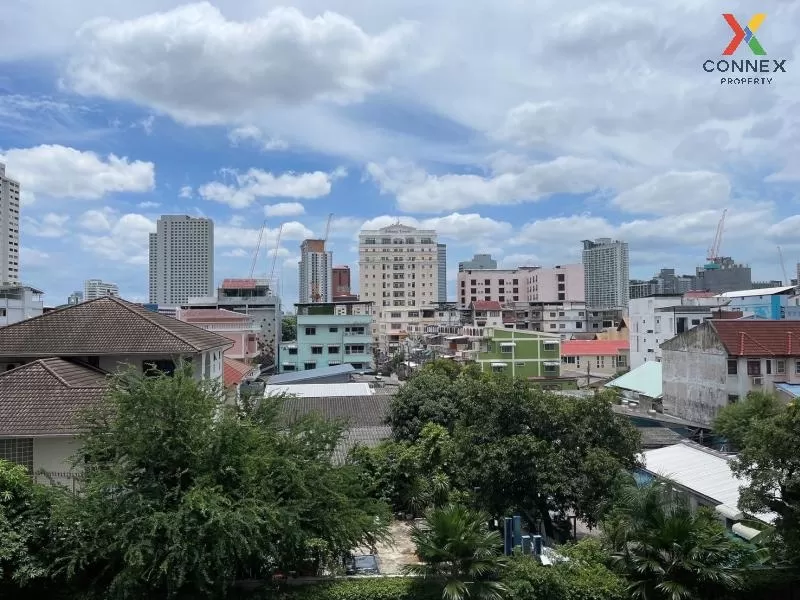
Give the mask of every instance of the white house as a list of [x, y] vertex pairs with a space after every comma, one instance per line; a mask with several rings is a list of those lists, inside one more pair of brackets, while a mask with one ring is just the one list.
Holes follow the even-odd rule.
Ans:
[[76, 451], [74, 418], [79, 410], [98, 401], [105, 394], [107, 374], [132, 366], [145, 373], [154, 368], [170, 374], [179, 362], [191, 362], [196, 378], [223, 381], [223, 351], [233, 343], [227, 338], [173, 318], [149, 311], [138, 305], [113, 297], [102, 298], [69, 306], [0, 328], [0, 458], [23, 464], [35, 473], [41, 470], [59, 474], [57, 479], [70, 479], [70, 456]]
[[43, 313], [42, 291], [33, 287], [17, 284], [0, 284], [0, 327], [38, 316]]
[[678, 295], [658, 295], [630, 300], [628, 304], [628, 317], [630, 349], [630, 368], [634, 369], [649, 361], [661, 361], [660, 344], [687, 330], [697, 326], [717, 313], [720, 309], [728, 304], [731, 300], [719, 297], [698, 297], [688, 294], [684, 296]]

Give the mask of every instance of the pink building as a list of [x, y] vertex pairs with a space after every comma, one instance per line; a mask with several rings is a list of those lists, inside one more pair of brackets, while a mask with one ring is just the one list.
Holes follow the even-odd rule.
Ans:
[[584, 273], [582, 264], [559, 265], [553, 268], [531, 267], [520, 267], [516, 269], [467, 270], [457, 273], [457, 298], [460, 308], [467, 309], [473, 302], [486, 301], [496, 301], [503, 305], [532, 302], [585, 302]]
[[179, 309], [176, 318], [230, 339], [235, 344], [223, 352], [226, 358], [245, 360], [257, 357], [259, 353], [258, 344], [258, 336], [260, 329], [251, 316], [236, 312], [220, 309]]

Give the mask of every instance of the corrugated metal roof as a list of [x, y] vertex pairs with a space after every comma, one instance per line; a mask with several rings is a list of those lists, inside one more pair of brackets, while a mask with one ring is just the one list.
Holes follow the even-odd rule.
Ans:
[[[643, 452], [643, 462], [646, 470], [665, 479], [672, 481], [686, 489], [719, 503], [734, 507], [738, 507], [739, 499], [739, 490], [746, 482], [735, 477], [729, 464], [732, 457], [686, 442]], [[772, 513], [752, 516], [767, 523], [772, 523], [777, 516]]]
[[633, 391], [654, 399], [661, 398], [663, 393], [662, 376], [662, 363], [655, 361], [649, 361], [606, 384], [606, 387], [613, 387]]
[[360, 382], [358, 383], [330, 383], [308, 384], [291, 384], [276, 385], [270, 384], [265, 387], [265, 395], [275, 395], [283, 393], [294, 395], [303, 398], [310, 398], [368, 396], [374, 394], [373, 390], [368, 383]]
[[309, 380], [338, 375], [351, 374], [356, 372], [354, 368], [350, 363], [309, 370], [285, 373], [269, 377], [269, 384], [281, 384], [298, 383]]
[[794, 384], [780, 383], [782, 384], [776, 384], [775, 387], [780, 390], [796, 398], [800, 398], [800, 385]]
[[781, 294], [795, 289], [795, 286], [782, 286], [780, 287], [764, 288], [726, 292], [719, 294], [718, 297], [727, 298], [739, 298], [746, 297], [763, 296]]

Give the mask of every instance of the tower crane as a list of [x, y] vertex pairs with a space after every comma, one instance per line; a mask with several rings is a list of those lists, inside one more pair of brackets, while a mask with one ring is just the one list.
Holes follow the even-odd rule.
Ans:
[[717, 268], [720, 248], [724, 231], [724, 227], [727, 211], [727, 207], [723, 211], [717, 227], [715, 236], [711, 247], [709, 248], [707, 256], [707, 263], [706, 268]]
[[787, 276], [784, 259], [780, 245], [777, 246], [783, 278], [782, 283], [784, 285], [789, 285], [790, 282]]
[[280, 247], [280, 243], [282, 234], [283, 223], [281, 223], [278, 231], [271, 269], [270, 276], [270, 282], [274, 282], [274, 276], [278, 254], [278, 251]]
[[251, 265], [249, 276], [252, 280], [255, 271], [262, 241], [265, 231], [267, 225], [267, 221], [265, 219], [264, 221], [258, 235], [257, 242]]

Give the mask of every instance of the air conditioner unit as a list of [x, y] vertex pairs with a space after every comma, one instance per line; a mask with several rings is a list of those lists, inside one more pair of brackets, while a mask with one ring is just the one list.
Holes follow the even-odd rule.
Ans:
[[752, 384], [755, 385], [762, 385], [763, 381], [763, 378], [760, 376], [754, 376], [756, 377], [752, 377]]

